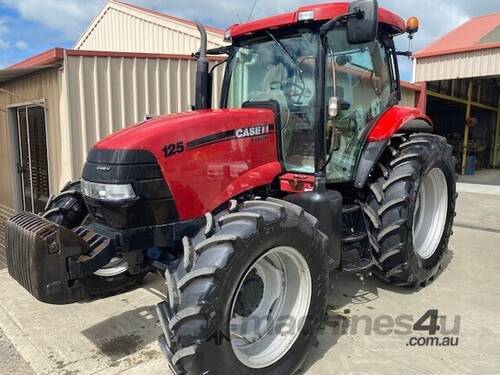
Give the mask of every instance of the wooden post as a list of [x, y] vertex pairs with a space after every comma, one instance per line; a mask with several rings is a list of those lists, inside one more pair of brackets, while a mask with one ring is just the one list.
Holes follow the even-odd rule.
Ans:
[[466, 167], [467, 161], [468, 137], [469, 139], [469, 127], [467, 124], [467, 120], [470, 116], [471, 112], [472, 94], [472, 91], [473, 83], [471, 79], [468, 84], [468, 88], [467, 101], [465, 121], [464, 136], [463, 148], [462, 157], [462, 167], [461, 174], [464, 175]]
[[492, 163], [491, 163], [493, 167], [497, 167], [497, 160], [498, 150], [500, 146], [500, 99], [500, 95], [499, 94], [498, 103], [497, 118], [494, 145], [493, 159]]

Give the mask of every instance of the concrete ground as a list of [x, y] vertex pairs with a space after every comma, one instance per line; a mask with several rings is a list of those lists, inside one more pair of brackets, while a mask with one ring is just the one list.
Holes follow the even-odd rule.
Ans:
[[459, 176], [459, 182], [464, 183], [500, 186], [500, 169], [481, 169], [483, 170], [476, 171], [474, 175], [470, 176]]
[[[500, 248], [500, 187], [459, 184], [458, 214], [443, 271], [432, 285], [417, 292], [389, 286], [373, 277], [338, 273], [333, 276], [326, 329], [319, 335], [317, 347], [303, 349], [311, 352], [303, 369], [306, 374], [452, 374], [498, 374], [500, 366], [500, 264], [498, 252]], [[51, 306], [37, 302], [2, 270], [0, 276], [0, 374], [132, 374], [169, 373], [156, 343], [159, 327], [154, 311], [155, 304], [162, 299], [164, 282], [159, 278], [149, 275], [144, 286], [117, 296], [65, 306]], [[453, 331], [448, 337], [441, 331], [434, 335], [443, 343], [443, 337], [459, 338], [457, 346], [411, 346], [411, 338], [426, 340], [428, 332], [411, 330], [411, 326], [429, 309], [438, 309], [440, 318], [438, 322], [442, 329]], [[402, 321], [409, 326], [403, 330]]]

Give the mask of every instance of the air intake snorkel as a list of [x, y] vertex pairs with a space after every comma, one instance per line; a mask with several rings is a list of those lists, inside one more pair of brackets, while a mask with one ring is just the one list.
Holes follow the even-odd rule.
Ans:
[[197, 58], [196, 86], [195, 109], [198, 110], [211, 108], [211, 76], [209, 70], [209, 62], [207, 56], [207, 36], [206, 31], [203, 25], [198, 22], [196, 24], [197, 28], [200, 33], [200, 51], [195, 55]]

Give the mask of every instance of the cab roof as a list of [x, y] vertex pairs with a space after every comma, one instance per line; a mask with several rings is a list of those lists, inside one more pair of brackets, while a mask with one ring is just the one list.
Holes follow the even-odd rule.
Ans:
[[[299, 23], [299, 14], [305, 12], [313, 12], [313, 17], [307, 21], [326, 21], [348, 12], [350, 2], [339, 2], [337, 3], [328, 3], [313, 5], [303, 6], [294, 11], [270, 17], [260, 19], [250, 22], [242, 24], [236, 24], [229, 27], [228, 32], [232, 38], [251, 35], [259, 31], [266, 29], [275, 29], [294, 25]], [[405, 32], [405, 21], [400, 17], [394, 13], [384, 8], [379, 8], [379, 22], [384, 29], [392, 35], [397, 35]]]

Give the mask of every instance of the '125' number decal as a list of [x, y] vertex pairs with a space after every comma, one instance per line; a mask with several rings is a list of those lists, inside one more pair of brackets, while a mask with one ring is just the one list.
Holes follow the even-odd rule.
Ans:
[[184, 147], [184, 143], [182, 142], [178, 142], [176, 143], [172, 143], [165, 146], [162, 150], [164, 152], [164, 156], [167, 157], [183, 152], [185, 148]]

